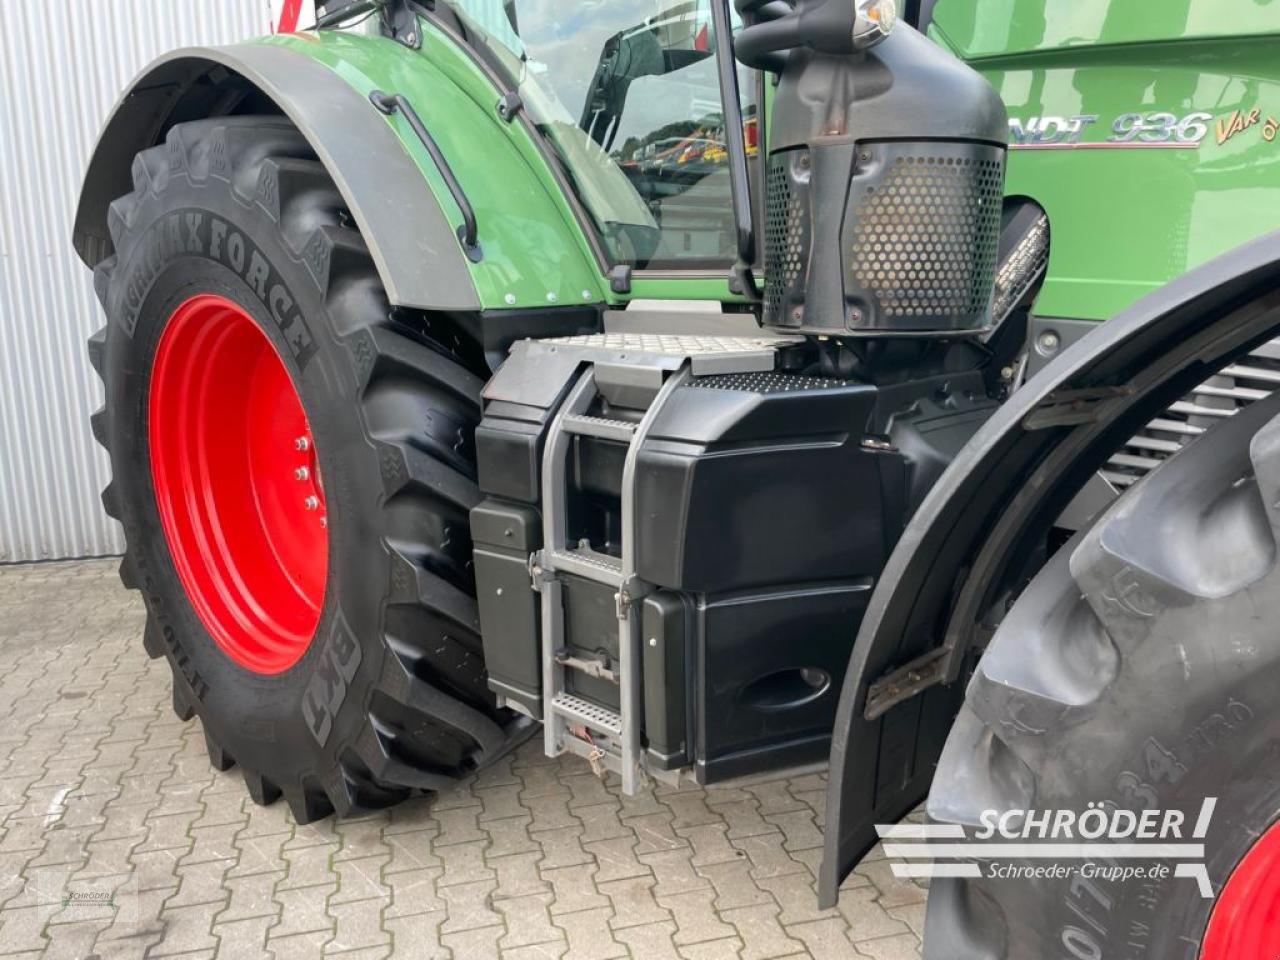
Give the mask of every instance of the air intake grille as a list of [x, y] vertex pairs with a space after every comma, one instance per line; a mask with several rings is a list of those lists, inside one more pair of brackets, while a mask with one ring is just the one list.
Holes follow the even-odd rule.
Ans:
[[779, 316], [792, 298], [802, 299], [803, 270], [808, 251], [808, 217], [804, 195], [792, 188], [789, 168], [792, 162], [803, 162], [808, 152], [779, 153], [770, 157], [767, 190], [767, 208], [765, 242], [765, 279], [764, 308], [767, 323], [786, 323], [786, 319]]
[[852, 200], [851, 268], [856, 286], [864, 289], [878, 302], [879, 324], [907, 329], [978, 328], [988, 323], [998, 253], [1003, 187], [1003, 150], [979, 145], [907, 143], [870, 145], [870, 156], [884, 168]]
[[1280, 388], [1280, 340], [1275, 340], [1215, 375], [1182, 400], [1175, 403], [1159, 417], [1154, 420], [1108, 461], [1101, 474], [1114, 486], [1122, 489], [1132, 485], [1156, 468], [1165, 460], [1217, 423]]

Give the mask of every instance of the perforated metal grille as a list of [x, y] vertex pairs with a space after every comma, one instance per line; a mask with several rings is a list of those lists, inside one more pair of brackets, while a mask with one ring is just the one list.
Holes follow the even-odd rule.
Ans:
[[767, 191], [767, 210], [765, 236], [765, 282], [764, 305], [767, 317], [776, 317], [778, 312], [783, 309], [787, 296], [800, 281], [807, 252], [806, 247], [807, 220], [803, 197], [793, 190], [789, 173], [791, 154], [784, 153], [770, 157]]
[[848, 386], [847, 381], [774, 371], [769, 372], [734, 374], [695, 378], [689, 385], [695, 388], [730, 390], [766, 394], [796, 391], [809, 391], [840, 388]]
[[1003, 152], [995, 148], [913, 145], [877, 145], [886, 166], [884, 174], [854, 199], [851, 245], [851, 269], [856, 283], [877, 299], [882, 321], [909, 327], [914, 320], [924, 327], [940, 320], [949, 328], [977, 327], [986, 323], [997, 261], [1003, 182]]
[[566, 692], [560, 692], [552, 699], [557, 712], [571, 722], [575, 721], [616, 736], [621, 734], [622, 720], [616, 712], [594, 702]]
[[627, 351], [640, 355], [683, 357], [725, 355], [769, 351], [794, 341], [794, 337], [772, 335], [764, 333], [754, 336], [712, 336], [626, 332], [611, 332], [541, 339], [539, 343], [612, 351]]
[[1042, 214], [999, 266], [995, 281], [995, 293], [992, 311], [993, 320], [998, 322], [1016, 306], [1043, 270], [1048, 260], [1050, 231], [1048, 217]]

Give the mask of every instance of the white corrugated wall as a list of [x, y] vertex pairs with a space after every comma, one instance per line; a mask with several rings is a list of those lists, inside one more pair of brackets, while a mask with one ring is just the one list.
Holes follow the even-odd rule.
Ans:
[[72, 2], [4, 2], [4, 24], [0, 34], [0, 339], [0, 563], [113, 554], [122, 551], [121, 531], [102, 511], [98, 494], [109, 478], [105, 453], [94, 443], [87, 420], [101, 402], [101, 387], [87, 360], [85, 341], [103, 322], [89, 273], [71, 249], [71, 230], [82, 175], [101, 128], [121, 90], [148, 62], [169, 49], [192, 44], [227, 43], [270, 31], [269, 0], [76, 0]]

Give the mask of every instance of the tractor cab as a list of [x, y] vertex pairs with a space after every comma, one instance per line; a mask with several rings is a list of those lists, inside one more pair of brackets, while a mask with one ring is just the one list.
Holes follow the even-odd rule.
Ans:
[[[485, 0], [464, 0], [450, 5], [477, 47], [510, 79], [528, 112], [566, 172], [570, 187], [589, 215], [592, 232], [612, 263], [636, 270], [705, 270], [728, 265], [736, 256], [728, 161], [711, 0], [678, 1], [626, 0], [568, 6], [515, 1], [502, 4]], [[752, 92], [743, 93], [739, 112], [752, 119], [757, 112]]]

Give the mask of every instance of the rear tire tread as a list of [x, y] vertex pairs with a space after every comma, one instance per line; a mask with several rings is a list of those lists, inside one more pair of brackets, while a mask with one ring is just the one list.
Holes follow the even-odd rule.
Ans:
[[[1153, 538], [1147, 556], [1161, 556], [1176, 545], [1160, 541], [1176, 528], [1163, 514], [1172, 509], [1195, 515], [1205, 507], [1206, 485], [1179, 485], [1188, 477], [1215, 477], [1221, 496], [1253, 483], [1266, 510], [1241, 514], [1258, 525], [1255, 536], [1271, 538], [1272, 552], [1265, 576], [1277, 576], [1276, 542], [1280, 542], [1280, 421], [1278, 396], [1248, 408], [1197, 441], [1126, 492], [1076, 543], [1063, 546], [1005, 617], [981, 659], [939, 763], [927, 809], [932, 821], [976, 826], [982, 810], [1030, 809], [1048, 770], [1063, 755], [1074, 721], [1095, 717], [1110, 698], [1109, 689], [1125, 674], [1125, 663], [1142, 663], [1141, 647], [1167, 609], [1200, 603], [1206, 607], [1200, 633], [1209, 638], [1214, 617], [1228, 617], [1232, 608], [1251, 604], [1244, 582], [1220, 605], [1221, 597], [1201, 595], [1161, 571], [1149, 569], [1146, 559], [1118, 549], [1118, 525], [1131, 524]], [[1026, 924], [1031, 918], [1006, 915], [999, 904], [999, 891], [984, 880], [937, 878], [931, 887], [924, 951], [925, 960], [955, 960], [960, 943], [964, 958], [1007, 960], [1010, 925]], [[1080, 631], [1095, 631], [1085, 642], [1110, 644], [1116, 661], [1085, 698], [1065, 695], [1061, 674], [1070, 650], [1081, 645]], [[1036, 602], [1050, 595], [1076, 599], [1073, 615], [1041, 620], [1050, 629], [1028, 649], [1027, 626], [1036, 616]], [[1028, 780], [1009, 792], [1008, 759], [1015, 754]], [[1169, 493], [1195, 489], [1200, 498], [1172, 499]], [[1239, 466], [1247, 450], [1253, 472]]]

